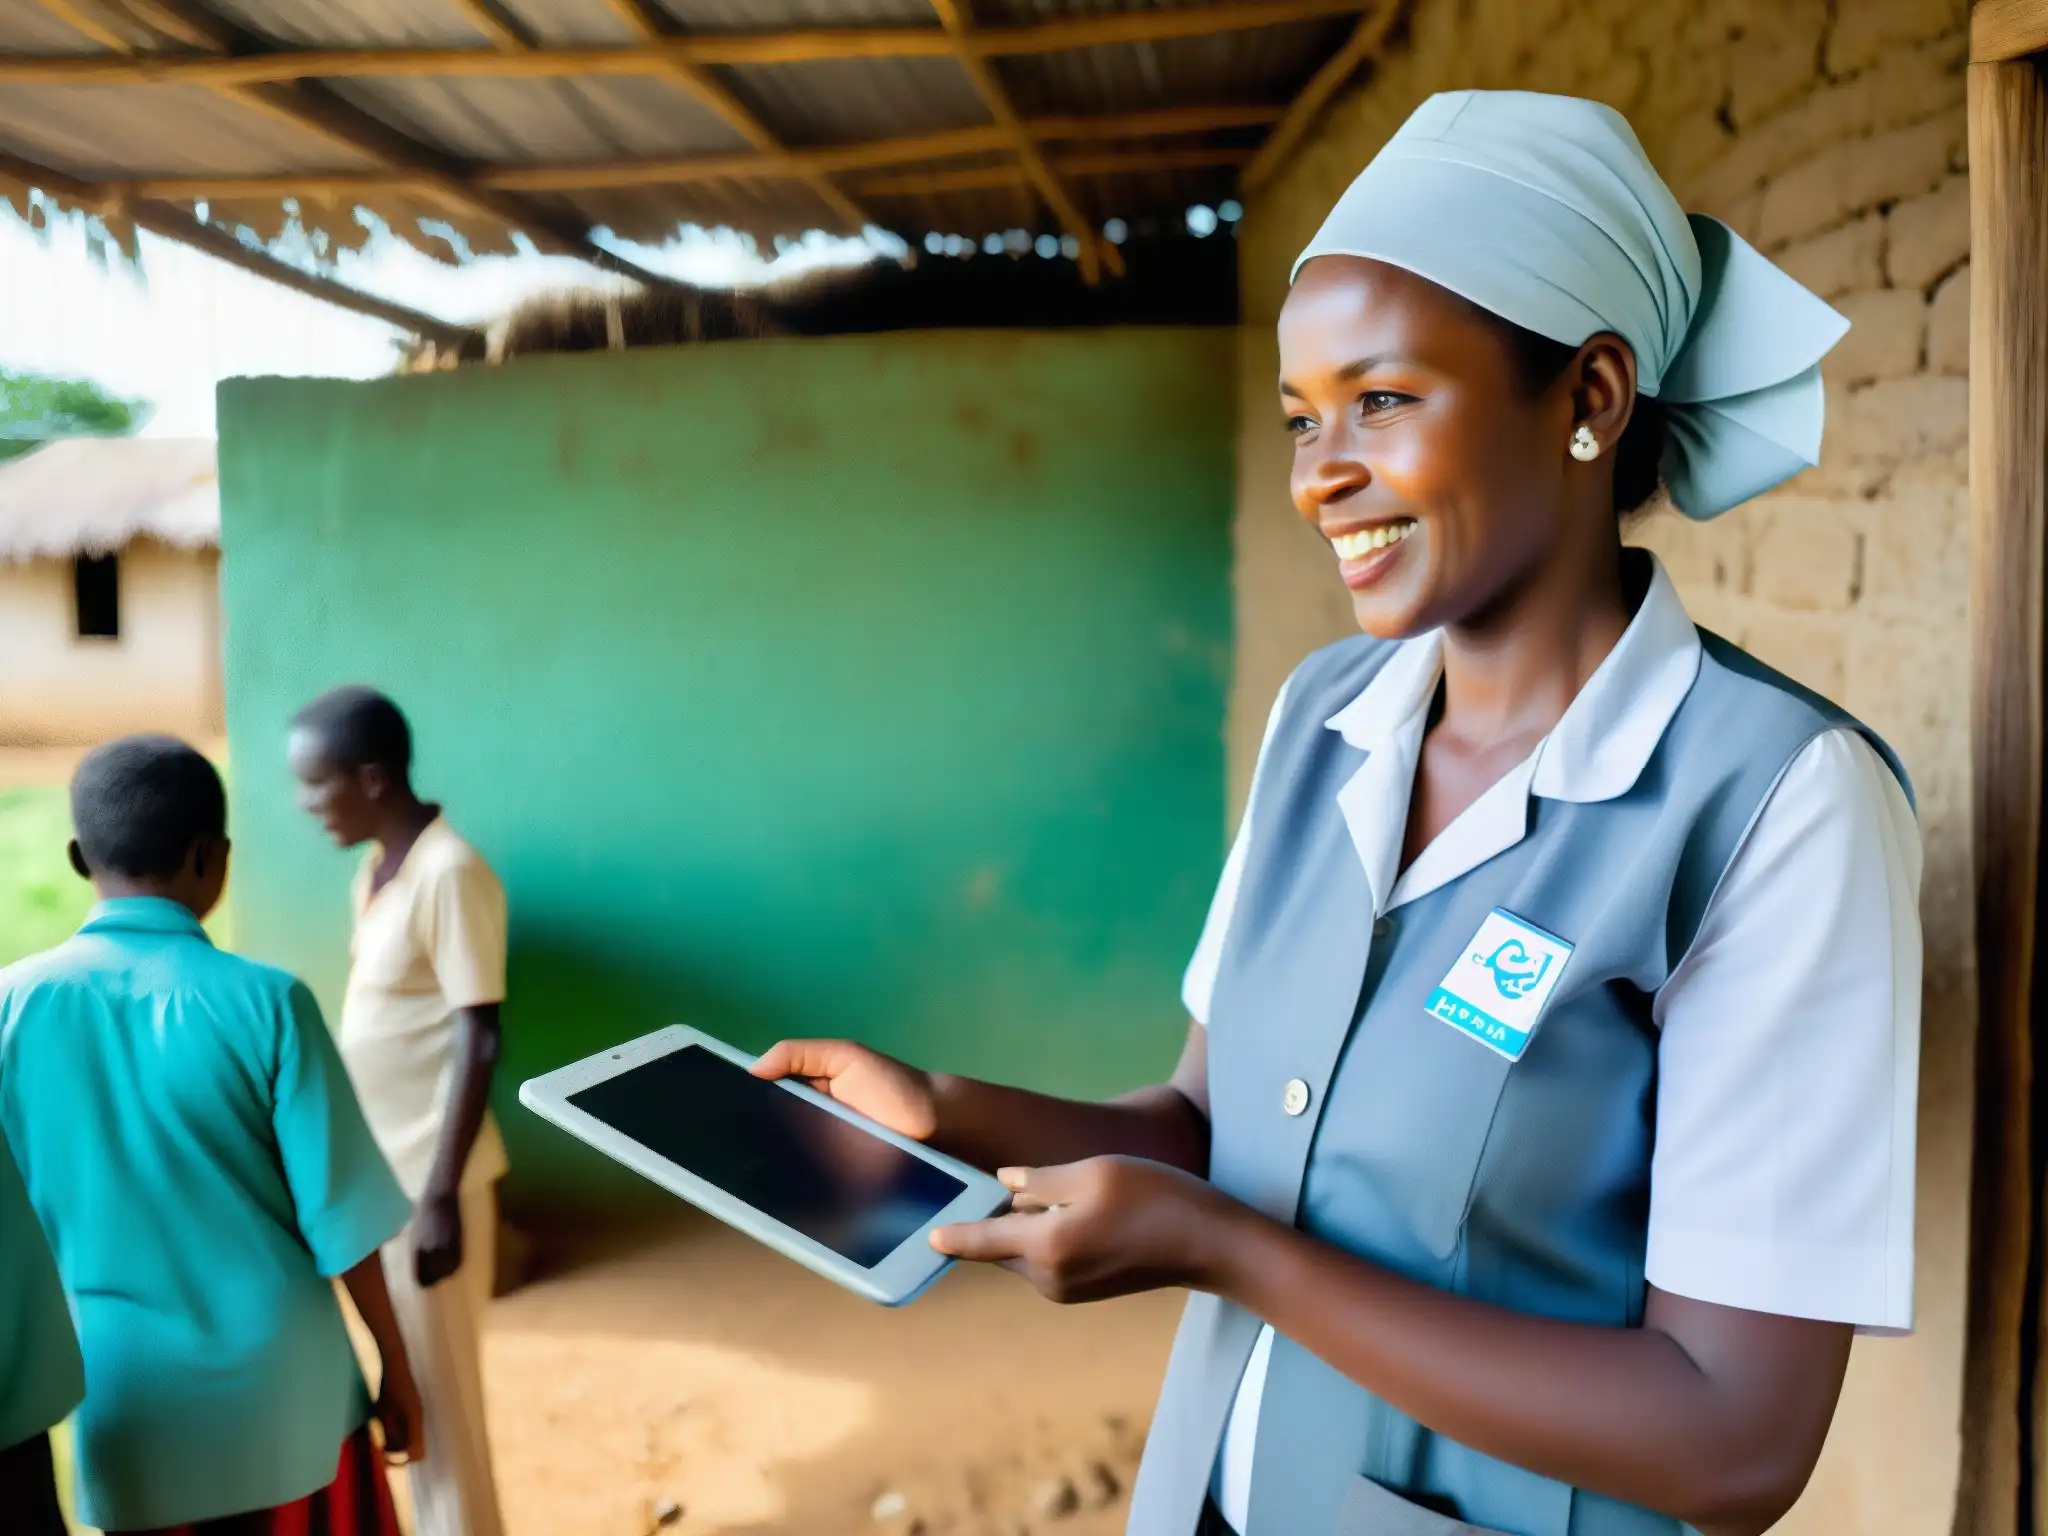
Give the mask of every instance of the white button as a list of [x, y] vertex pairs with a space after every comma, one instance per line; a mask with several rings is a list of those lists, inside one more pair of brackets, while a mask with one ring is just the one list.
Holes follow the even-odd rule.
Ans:
[[1310, 1089], [1306, 1082], [1297, 1078], [1289, 1081], [1283, 1089], [1282, 1106], [1285, 1113], [1291, 1117], [1297, 1117], [1303, 1114], [1309, 1106], [1311, 1095]]

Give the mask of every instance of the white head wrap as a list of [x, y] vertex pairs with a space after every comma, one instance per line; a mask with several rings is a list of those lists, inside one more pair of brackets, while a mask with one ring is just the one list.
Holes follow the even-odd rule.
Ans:
[[1668, 428], [1663, 477], [1678, 508], [1695, 519], [1712, 518], [1818, 463], [1825, 412], [1819, 362], [1849, 328], [1846, 320], [1714, 218], [1684, 214], [1621, 115], [1593, 101], [1529, 93], [1465, 91], [1436, 95], [1421, 105], [1346, 191], [1292, 270], [1319, 256], [1342, 254], [1379, 260], [1415, 273], [1528, 330], [1572, 347], [1603, 331], [1619, 334], [1636, 352], [1639, 390], [1665, 406]]

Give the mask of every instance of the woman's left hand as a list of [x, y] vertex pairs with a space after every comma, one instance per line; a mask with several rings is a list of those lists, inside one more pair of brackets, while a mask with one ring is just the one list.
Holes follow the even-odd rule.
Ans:
[[1205, 1181], [1160, 1163], [1125, 1157], [1099, 1157], [1058, 1167], [1002, 1170], [998, 1176], [1015, 1195], [1010, 1213], [986, 1220], [940, 1228], [931, 1235], [933, 1248], [961, 1260], [996, 1263], [1022, 1274], [1047, 1298], [1060, 1303], [1088, 1302], [1164, 1287], [1202, 1288], [1215, 1283], [1234, 1218], [1249, 1213]]

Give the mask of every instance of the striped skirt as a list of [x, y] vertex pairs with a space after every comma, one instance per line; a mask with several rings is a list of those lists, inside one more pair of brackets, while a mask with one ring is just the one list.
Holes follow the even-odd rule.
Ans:
[[335, 1479], [325, 1487], [287, 1505], [232, 1515], [147, 1533], [107, 1533], [111, 1536], [401, 1536], [381, 1455], [366, 1425], [343, 1445]]

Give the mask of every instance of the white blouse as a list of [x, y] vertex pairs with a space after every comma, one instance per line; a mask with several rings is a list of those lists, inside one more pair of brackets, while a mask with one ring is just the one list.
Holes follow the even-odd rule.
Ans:
[[[1653, 1002], [1661, 1034], [1646, 1280], [1668, 1293], [1752, 1311], [1849, 1323], [1866, 1332], [1909, 1332], [1913, 1316], [1914, 1173], [1922, 952], [1918, 908], [1922, 850], [1915, 816], [1899, 784], [1868, 740], [1851, 730], [1820, 735], [1788, 765], [1739, 847], [1689, 949]], [[1698, 635], [1661, 566], [1626, 633], [1537, 750], [1451, 823], [1403, 872], [1398, 867], [1414, 773], [1442, 661], [1438, 636], [1407, 641], [1360, 696], [1327, 723], [1370, 756], [1337, 798], [1383, 913], [1437, 889], [1521, 840], [1531, 797], [1586, 802], [1615, 797], [1632, 786], [1693, 682], [1702, 657]], [[1255, 1348], [1226, 1431], [1214, 1489], [1224, 1518], [1244, 1530], [1256, 1420], [1272, 1338], [1268, 1328]], [[1246, 812], [1182, 988], [1189, 1014], [1204, 1024], [1254, 825]]]

